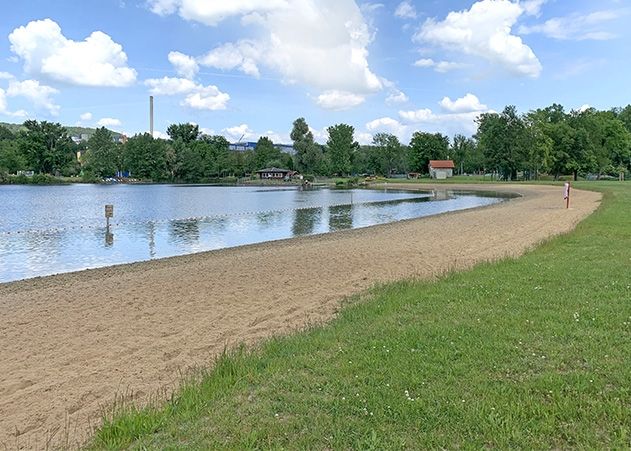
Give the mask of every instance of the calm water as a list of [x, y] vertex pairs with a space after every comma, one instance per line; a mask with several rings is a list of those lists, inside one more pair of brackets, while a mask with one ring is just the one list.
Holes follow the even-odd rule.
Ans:
[[[501, 197], [449, 191], [417, 193], [388, 190], [342, 190], [320, 189], [303, 191], [293, 187], [280, 188], [150, 185], [71, 185], [67, 186], [0, 186], [0, 282], [58, 273], [184, 254], [292, 237], [368, 226], [501, 202]], [[104, 204], [114, 204], [114, 214], [110, 233], [105, 233]]]

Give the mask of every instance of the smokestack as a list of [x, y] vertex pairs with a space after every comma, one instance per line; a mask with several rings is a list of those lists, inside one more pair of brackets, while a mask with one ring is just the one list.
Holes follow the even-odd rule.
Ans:
[[154, 135], [154, 113], [153, 100], [153, 96], [150, 96], [149, 101], [150, 99], [150, 133], [153, 138]]

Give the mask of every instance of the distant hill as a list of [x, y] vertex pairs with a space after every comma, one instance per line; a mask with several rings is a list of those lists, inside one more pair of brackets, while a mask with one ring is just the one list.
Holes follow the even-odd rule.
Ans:
[[[94, 128], [74, 126], [67, 126], [63, 125], [68, 131], [69, 136], [81, 136], [82, 134], [86, 134], [90, 137], [95, 133], [96, 129]], [[27, 129], [21, 124], [17, 124], [0, 122], [0, 126], [3, 126], [9, 129], [14, 134]], [[121, 133], [110, 130], [112, 132], [114, 139], [118, 139]]]

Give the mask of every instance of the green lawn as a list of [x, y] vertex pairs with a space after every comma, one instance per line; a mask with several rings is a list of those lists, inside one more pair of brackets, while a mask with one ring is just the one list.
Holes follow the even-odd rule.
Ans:
[[189, 383], [168, 403], [140, 411], [128, 410], [105, 422], [90, 444], [92, 448], [249, 449], [414, 449], [439, 448], [631, 448], [631, 183], [577, 183], [581, 187], [605, 191], [603, 206], [570, 234], [553, 240], [519, 259], [481, 265], [470, 271], [453, 274], [437, 282], [406, 281], [376, 288], [362, 297], [350, 300], [337, 319], [326, 326], [269, 341], [253, 352], [239, 351], [221, 358], [200, 382]]

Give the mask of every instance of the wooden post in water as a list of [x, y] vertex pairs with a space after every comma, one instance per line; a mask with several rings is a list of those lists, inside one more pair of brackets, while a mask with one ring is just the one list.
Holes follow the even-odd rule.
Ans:
[[113, 205], [107, 204], [109, 205], [105, 205], [105, 212], [106, 224], [107, 232], [109, 232], [110, 226], [110, 218], [114, 217], [113, 216]]

